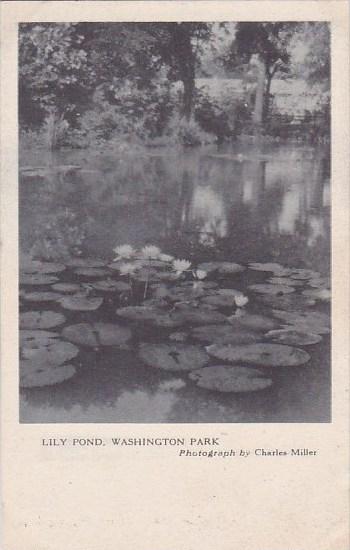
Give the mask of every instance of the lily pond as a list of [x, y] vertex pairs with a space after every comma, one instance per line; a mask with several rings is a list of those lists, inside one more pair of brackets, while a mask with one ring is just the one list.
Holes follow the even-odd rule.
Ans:
[[20, 422], [163, 423], [330, 422], [330, 182], [329, 151], [323, 146], [311, 147], [299, 144], [238, 145], [184, 150], [136, 150], [125, 147], [113, 151], [62, 151], [54, 154], [21, 152], [19, 203], [20, 231]]

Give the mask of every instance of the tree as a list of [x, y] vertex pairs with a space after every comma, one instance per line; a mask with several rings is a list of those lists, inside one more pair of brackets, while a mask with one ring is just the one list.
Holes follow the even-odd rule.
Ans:
[[183, 99], [181, 111], [182, 116], [189, 120], [192, 114], [194, 97], [196, 70], [200, 63], [200, 55], [202, 43], [209, 40], [211, 31], [211, 25], [206, 23], [178, 22], [180, 23], [162, 23], [148, 24], [148, 31], [155, 40], [155, 48], [160, 62], [165, 64], [168, 68], [168, 78], [173, 81], [180, 80], [183, 85]]
[[266, 118], [268, 113], [271, 83], [274, 76], [279, 73], [284, 75], [289, 72], [290, 56], [289, 46], [297, 25], [296, 23], [263, 23], [241, 22], [237, 24], [235, 38], [232, 44], [227, 57], [227, 62], [229, 66], [236, 66], [240, 64], [249, 62], [254, 55], [258, 71], [256, 91], [255, 104], [253, 115], [253, 121], [258, 127]]
[[323, 22], [308, 22], [301, 26], [295, 37], [294, 44], [294, 73], [303, 76], [311, 86], [317, 85], [321, 87], [324, 92], [330, 91], [330, 32], [329, 23]]
[[89, 65], [87, 53], [82, 47], [83, 37], [79, 32], [79, 24], [73, 24], [29, 23], [20, 25], [19, 42], [19, 114], [21, 122], [30, 122], [32, 109], [46, 123], [48, 144], [50, 148], [55, 148], [57, 144], [57, 134], [59, 127], [71, 117], [77, 105], [82, 105], [89, 95], [96, 75], [93, 67]]

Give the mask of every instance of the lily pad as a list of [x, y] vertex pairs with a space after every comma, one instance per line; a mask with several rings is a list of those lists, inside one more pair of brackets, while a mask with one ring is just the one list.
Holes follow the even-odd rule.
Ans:
[[131, 285], [125, 282], [121, 281], [107, 280], [103, 280], [105, 281], [101, 281], [93, 283], [92, 284], [93, 288], [99, 291], [103, 291], [112, 292], [114, 291], [119, 292], [123, 292], [130, 291], [131, 289]]
[[50, 285], [57, 282], [59, 277], [42, 274], [21, 274], [19, 279], [19, 283], [22, 285]]
[[220, 274], [228, 275], [232, 274], [239, 273], [245, 270], [245, 269], [246, 268], [239, 264], [231, 262], [218, 262], [218, 270]]
[[21, 273], [30, 274], [43, 274], [60, 273], [66, 269], [64, 265], [58, 263], [44, 262], [36, 260], [35, 261], [25, 262], [22, 264], [20, 264], [20, 269]]
[[96, 310], [100, 307], [103, 302], [103, 298], [82, 296], [63, 296], [59, 301], [59, 302], [63, 308], [72, 311], [92, 311]]
[[309, 354], [303, 350], [285, 345], [262, 343], [236, 346], [214, 344], [206, 348], [209, 354], [219, 359], [234, 362], [240, 362], [249, 363], [265, 367], [277, 367], [298, 366], [307, 363], [310, 359]]
[[294, 271], [290, 268], [285, 267], [281, 266], [280, 268], [276, 267], [273, 271], [273, 275], [277, 277], [289, 277], [293, 272]]
[[127, 307], [117, 308], [116, 312], [118, 316], [134, 321], [141, 321], [139, 322], [148, 321], [152, 321], [159, 316], [164, 315], [165, 310], [158, 308], [154, 306], [125, 306]]
[[255, 292], [264, 294], [281, 296], [285, 294], [289, 294], [295, 291], [294, 287], [289, 286], [285, 285], [269, 284], [254, 284], [249, 286], [248, 285], [248, 289]]
[[285, 269], [284, 267], [277, 263], [266, 263], [252, 262], [254, 263], [249, 263], [248, 267], [253, 270], [267, 272], [271, 272], [275, 273], [276, 271], [280, 273]]
[[297, 294], [290, 294], [288, 295], [278, 296], [262, 295], [257, 297], [258, 301], [264, 303], [267, 307], [283, 310], [298, 311], [312, 306], [316, 304], [315, 299]]
[[319, 273], [309, 269], [294, 269], [292, 274], [290, 275], [292, 279], [296, 279], [303, 280], [313, 279], [319, 277], [320, 275]]
[[187, 287], [180, 286], [176, 286], [172, 288], [167, 290], [166, 298], [173, 302], [177, 302], [179, 301], [183, 302], [190, 301], [205, 295], [212, 291], [210, 290], [206, 290], [201, 286], [197, 286], [191, 285], [193, 286], [185, 286]]
[[130, 329], [117, 324], [103, 323], [96, 322], [98, 323], [82, 323], [69, 326], [62, 331], [62, 336], [66, 339], [77, 344], [95, 348], [101, 346], [119, 346], [130, 340], [132, 334]]
[[205, 271], [208, 273], [212, 273], [218, 271], [220, 274], [227, 275], [239, 273], [245, 270], [245, 267], [239, 264], [233, 262], [221, 261], [215, 261], [211, 262], [204, 262], [198, 265], [197, 269]]
[[159, 327], [168, 328], [175, 328], [180, 326], [183, 324], [183, 320], [181, 316], [176, 312], [171, 313], [169, 312], [165, 312], [160, 315], [156, 316], [152, 321], [152, 324]]
[[65, 316], [59, 313], [52, 311], [28, 311], [20, 314], [20, 329], [46, 329], [53, 328], [62, 324], [65, 322]]
[[[68, 364], [55, 367], [46, 367], [42, 365], [35, 368], [29, 368], [24, 364], [20, 370], [20, 387], [25, 388], [44, 387], [58, 384], [70, 379], [76, 374], [76, 370], [74, 366]], [[26, 361], [22, 363], [28, 363]]]
[[258, 342], [260, 338], [257, 334], [242, 330], [237, 330], [229, 325], [207, 325], [203, 326], [197, 327], [192, 330], [192, 338], [208, 343], [233, 344], [249, 344]]
[[329, 277], [319, 277], [317, 278], [313, 278], [307, 281], [307, 284], [312, 287], [315, 288], [325, 288], [329, 289], [331, 285], [331, 281]]
[[197, 267], [198, 270], [205, 271], [208, 273], [212, 273], [219, 270], [220, 262], [204, 262], [200, 264]]
[[321, 336], [317, 334], [303, 332], [292, 329], [281, 329], [279, 330], [272, 330], [265, 334], [265, 338], [272, 341], [283, 344], [294, 345], [299, 345], [303, 346], [308, 345], [312, 345], [318, 343], [322, 340]]
[[227, 322], [226, 316], [217, 311], [203, 307], [196, 307], [186, 306], [188, 307], [177, 308], [177, 318], [186, 324], [202, 325], [209, 324], [223, 323]]
[[72, 258], [66, 262], [66, 265], [70, 267], [94, 268], [98, 268], [103, 267], [106, 265], [103, 261], [97, 259], [79, 258]]
[[318, 289], [306, 290], [302, 292], [303, 295], [313, 299], [318, 300], [329, 302], [331, 299], [331, 292], [329, 289], [325, 288], [320, 288]]
[[36, 292], [26, 293], [23, 295], [23, 299], [27, 301], [34, 302], [46, 302], [55, 301], [59, 300], [61, 296], [58, 294], [54, 292], [47, 291], [45, 292]]
[[[203, 303], [218, 307], [236, 307], [235, 297], [234, 295], [228, 295], [216, 294], [214, 295], [206, 296], [200, 301]], [[241, 293], [240, 293], [235, 296], [241, 296], [243, 294]]]
[[49, 365], [58, 366], [75, 357], [79, 353], [79, 349], [74, 345], [70, 343], [54, 339], [50, 339], [48, 342], [40, 341], [32, 342], [27, 346], [25, 342], [21, 348], [21, 358], [25, 360], [29, 360], [33, 362], [33, 364], [50, 366]]
[[158, 368], [170, 371], [188, 371], [203, 367], [209, 361], [209, 357], [204, 350], [197, 346], [177, 343], [169, 344], [152, 344], [144, 343], [140, 345], [139, 356], [143, 362], [152, 367]]
[[19, 331], [19, 335], [20, 345], [23, 345], [27, 347], [33, 346], [36, 347], [39, 345], [46, 345], [50, 343], [59, 337], [59, 333], [43, 330], [28, 330], [24, 329]]
[[57, 283], [53, 285], [52, 286], [52, 290], [59, 292], [61, 292], [64, 294], [72, 294], [81, 290], [81, 286], [79, 284], [73, 283]]
[[242, 327], [250, 329], [254, 331], [264, 331], [271, 330], [277, 327], [277, 323], [275, 320], [263, 315], [245, 313], [240, 315], [234, 315], [228, 318], [231, 326], [238, 330], [242, 330]]
[[302, 286], [304, 283], [302, 281], [286, 277], [273, 277], [267, 280], [269, 284], [279, 285], [296, 286]]
[[169, 271], [159, 271], [157, 274], [157, 279], [163, 281], [174, 281], [178, 280], [179, 277], [178, 277], [177, 273]]
[[161, 327], [175, 328], [184, 323], [182, 317], [175, 312], [170, 312], [154, 305], [146, 305], [144, 306], [128, 306], [117, 309], [117, 315], [133, 321], [147, 322], [156, 326]]
[[80, 267], [82, 268], [78, 268], [74, 269], [74, 273], [79, 276], [90, 278], [99, 278], [107, 276], [109, 273], [107, 269], [96, 267]]
[[295, 327], [295, 330], [309, 332], [317, 334], [326, 334], [330, 333], [330, 318], [327, 314], [320, 312], [308, 311], [304, 312], [300, 311], [296, 312], [290, 311], [272, 310], [273, 315], [287, 324]]
[[221, 392], [242, 393], [258, 391], [263, 390], [269, 387], [273, 384], [272, 380], [264, 375], [262, 372], [257, 369], [246, 367], [218, 365], [195, 370], [189, 374], [189, 378], [196, 382], [197, 385], [202, 388]]

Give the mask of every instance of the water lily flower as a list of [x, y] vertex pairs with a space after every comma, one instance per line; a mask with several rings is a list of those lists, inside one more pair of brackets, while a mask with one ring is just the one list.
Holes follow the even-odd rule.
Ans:
[[117, 255], [117, 259], [123, 258], [128, 259], [132, 257], [135, 253], [135, 251], [133, 247], [129, 245], [121, 245], [114, 248], [114, 251]]
[[195, 277], [200, 280], [202, 280], [206, 278], [207, 274], [208, 273], [204, 270], [197, 269], [194, 273]]
[[173, 269], [177, 272], [175, 273], [180, 274], [182, 273], [190, 268], [191, 264], [192, 263], [187, 260], [180, 260], [178, 259], [173, 261]]
[[153, 245], [148, 245], [150, 246], [146, 246], [141, 250], [141, 254], [144, 258], [151, 259], [157, 259], [161, 253], [161, 251], [158, 247]]
[[164, 254], [163, 253], [159, 255], [159, 260], [166, 262], [170, 262], [174, 260], [174, 257], [170, 255]]
[[247, 297], [243, 295], [237, 295], [239, 296], [234, 296], [234, 300], [236, 304], [236, 306], [240, 308], [245, 306], [248, 302], [249, 301], [248, 297]]
[[134, 264], [130, 263], [124, 263], [119, 266], [119, 270], [121, 275], [130, 275], [134, 273], [137, 268], [138, 267]]

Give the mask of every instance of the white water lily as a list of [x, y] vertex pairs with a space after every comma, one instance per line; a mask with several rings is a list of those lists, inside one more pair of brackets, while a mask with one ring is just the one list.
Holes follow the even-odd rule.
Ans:
[[130, 263], [124, 263], [119, 266], [119, 270], [121, 275], [130, 275], [134, 273], [137, 268], [138, 267], [134, 264]]
[[236, 304], [236, 306], [240, 308], [245, 306], [248, 302], [249, 301], [248, 297], [247, 297], [243, 295], [237, 295], [239, 296], [234, 296], [234, 300]]
[[206, 278], [207, 274], [208, 273], [204, 270], [201, 270], [199, 269], [195, 271], [194, 274], [197, 279], [202, 280]]
[[173, 261], [173, 269], [177, 272], [175, 273], [180, 274], [182, 273], [190, 268], [191, 264], [192, 263], [187, 260], [182, 260], [178, 259]]
[[143, 257], [149, 259], [156, 259], [160, 257], [161, 251], [158, 247], [153, 245], [148, 245], [150, 246], [145, 246], [141, 251], [142, 258]]
[[159, 260], [166, 262], [170, 262], [174, 260], [174, 258], [173, 256], [161, 253], [159, 256]]
[[128, 259], [132, 257], [135, 253], [135, 252], [134, 248], [130, 245], [121, 245], [116, 247], [113, 251], [117, 254], [117, 258], [115, 259], [125, 258], [123, 259]]

